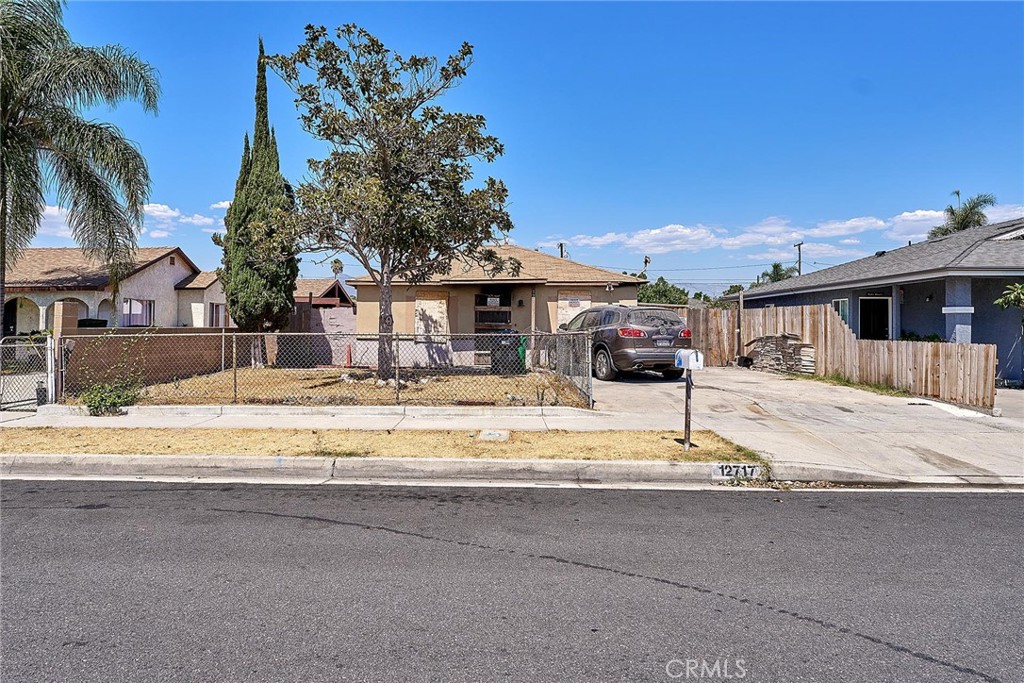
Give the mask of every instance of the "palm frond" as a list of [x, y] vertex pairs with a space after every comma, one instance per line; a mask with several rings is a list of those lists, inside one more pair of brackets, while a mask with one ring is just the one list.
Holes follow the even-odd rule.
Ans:
[[156, 112], [160, 92], [155, 69], [119, 45], [88, 47], [70, 44], [44, 52], [38, 66], [27, 80], [27, 88], [41, 100], [47, 102], [61, 102], [72, 108], [87, 108], [102, 103], [113, 105], [126, 100], [139, 101], [147, 112]]
[[114, 125], [84, 120], [73, 112], [61, 106], [48, 109], [39, 124], [47, 130], [39, 137], [49, 141], [48, 148], [58, 149], [93, 166], [94, 170], [110, 183], [114, 184], [124, 199], [124, 207], [132, 223], [137, 225], [143, 222], [143, 206], [150, 189], [150, 177], [145, 161], [139, 149], [123, 137], [122, 132]]

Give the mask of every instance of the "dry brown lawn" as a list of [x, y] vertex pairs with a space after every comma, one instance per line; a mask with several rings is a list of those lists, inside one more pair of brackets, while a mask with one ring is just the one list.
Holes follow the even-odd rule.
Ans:
[[691, 450], [684, 451], [679, 433], [664, 431], [544, 432], [512, 431], [508, 442], [479, 441], [476, 431], [378, 431], [269, 429], [212, 429], [190, 428], [169, 429], [85, 428], [10, 428], [0, 430], [3, 453], [206, 454], [358, 457], [362, 456], [539, 459], [706, 461], [733, 461], [762, 462], [757, 455], [709, 431], [694, 431]]
[[[146, 387], [139, 400], [139, 404], [226, 404], [333, 405], [392, 405], [397, 402], [393, 385], [378, 386], [373, 380], [343, 381], [343, 376], [358, 377], [370, 373], [346, 369], [291, 369], [267, 367], [263, 368], [238, 368], [237, 377], [229, 370]], [[577, 389], [563, 377], [550, 372], [533, 372], [522, 375], [502, 376], [486, 374], [442, 375], [426, 370], [404, 375], [407, 382], [401, 389], [401, 405], [486, 405], [503, 406], [526, 405], [551, 405], [589, 408]]]

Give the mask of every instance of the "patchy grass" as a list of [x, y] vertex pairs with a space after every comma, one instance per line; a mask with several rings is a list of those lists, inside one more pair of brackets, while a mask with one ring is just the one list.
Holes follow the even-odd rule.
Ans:
[[217, 454], [350, 457], [369, 456], [526, 459], [645, 460], [691, 462], [746, 462], [766, 464], [758, 455], [727, 440], [712, 431], [697, 431], [692, 434], [690, 451], [684, 451], [680, 433], [668, 431], [613, 431], [591, 432], [543, 431], [512, 431], [508, 442], [479, 441], [476, 432], [400, 430], [383, 431], [337, 430], [179, 428], [175, 429], [117, 428], [2, 428], [3, 453]]
[[880, 395], [895, 397], [911, 397], [915, 395], [908, 391], [883, 384], [860, 383], [851, 380], [843, 375], [836, 373], [825, 376], [821, 376], [805, 374], [786, 373], [787, 379], [811, 380], [835, 386], [840, 386], [868, 391]]
[[[266, 367], [262, 368], [239, 368], [236, 375], [230, 370], [195, 376], [175, 381], [147, 386], [141, 392], [138, 403], [151, 405], [244, 404], [315, 405], [393, 405], [397, 402], [394, 381], [378, 383], [370, 372], [353, 369], [295, 369]], [[494, 406], [543, 405], [588, 408], [587, 402], [570, 382], [560, 375], [546, 371], [536, 371], [521, 375], [502, 376], [483, 373], [445, 375], [427, 370], [402, 371], [401, 405], [481, 405]]]

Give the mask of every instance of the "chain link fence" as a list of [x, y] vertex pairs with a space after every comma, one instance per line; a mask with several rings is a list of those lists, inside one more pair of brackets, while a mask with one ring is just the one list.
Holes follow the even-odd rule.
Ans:
[[133, 388], [139, 404], [178, 404], [379, 405], [548, 406], [592, 407], [591, 338], [586, 334], [503, 333], [462, 335], [365, 335], [330, 333], [247, 333], [213, 330], [208, 333], [113, 330], [95, 334], [68, 335], [62, 338], [62, 402], [76, 402], [85, 390], [102, 385]]
[[51, 389], [50, 376], [48, 369], [51, 364], [46, 340], [34, 339], [23, 337], [9, 337], [0, 339], [0, 410], [33, 410], [39, 405], [48, 402]]

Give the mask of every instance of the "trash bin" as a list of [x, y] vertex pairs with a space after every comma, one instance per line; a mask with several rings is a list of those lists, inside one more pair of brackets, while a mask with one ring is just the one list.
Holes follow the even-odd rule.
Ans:
[[525, 374], [525, 339], [514, 328], [493, 333], [487, 338], [490, 354], [492, 374], [501, 375], [512, 375]]

